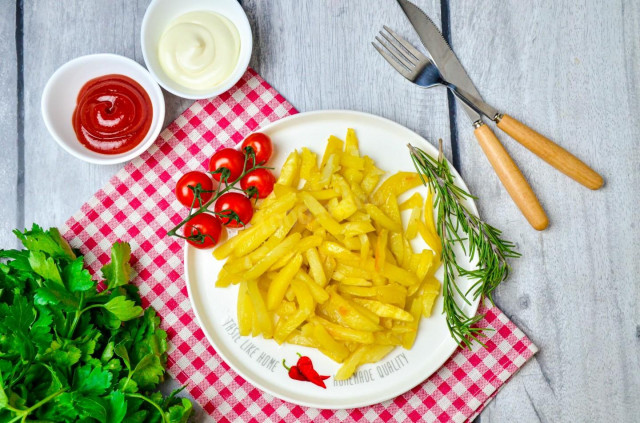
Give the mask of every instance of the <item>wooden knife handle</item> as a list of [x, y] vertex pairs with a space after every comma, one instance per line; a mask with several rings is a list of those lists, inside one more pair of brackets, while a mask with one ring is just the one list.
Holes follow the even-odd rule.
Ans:
[[570, 177], [581, 184], [593, 190], [599, 189], [604, 183], [603, 178], [596, 172], [576, 157], [552, 141], [517, 120], [508, 115], [504, 114], [497, 123], [498, 127], [528, 149], [558, 170]]
[[532, 227], [539, 231], [547, 228], [549, 221], [535, 194], [517, 166], [491, 129], [487, 125], [483, 124], [475, 129], [474, 133], [479, 143], [502, 183], [513, 200]]

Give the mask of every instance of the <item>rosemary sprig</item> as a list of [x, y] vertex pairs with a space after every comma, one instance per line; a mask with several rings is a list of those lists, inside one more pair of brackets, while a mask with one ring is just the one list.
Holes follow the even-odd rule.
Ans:
[[[470, 348], [474, 340], [482, 344], [479, 338], [484, 336], [483, 331], [487, 329], [473, 326], [484, 317], [483, 315], [467, 316], [455, 298], [455, 292], [459, 293], [464, 302], [471, 304], [466, 297], [470, 292], [474, 299], [484, 295], [493, 303], [492, 294], [499, 284], [508, 278], [510, 267], [506, 259], [520, 257], [513, 243], [502, 238], [501, 231], [485, 222], [468, 210], [462, 203], [467, 199], [476, 198], [456, 185], [450, 168], [442, 153], [442, 140], [440, 140], [439, 157], [435, 159], [418, 148], [408, 145], [413, 162], [424, 184], [434, 192], [434, 203], [437, 210], [437, 222], [436, 229], [441, 239], [442, 249], [442, 262], [444, 266], [443, 289], [444, 306], [443, 311], [446, 315], [447, 324], [453, 338], [462, 346]], [[468, 270], [458, 264], [454, 248], [457, 243], [472, 260], [477, 259], [476, 269]], [[456, 275], [466, 276], [475, 282], [464, 294], [456, 282]]]

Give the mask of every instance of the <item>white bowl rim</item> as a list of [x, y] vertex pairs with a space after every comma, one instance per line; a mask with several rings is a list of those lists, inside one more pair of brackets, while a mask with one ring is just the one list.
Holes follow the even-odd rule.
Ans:
[[[41, 98], [41, 114], [46, 127], [50, 134], [61, 147], [67, 152], [73, 156], [86, 162], [102, 165], [106, 165], [122, 163], [137, 157], [147, 150], [154, 143], [161, 131], [164, 123], [165, 111], [165, 106], [164, 97], [161, 89], [156, 80], [151, 75], [146, 68], [130, 58], [116, 54], [110, 53], [97, 53], [80, 56], [70, 60], [58, 67], [50, 77], [44, 87]], [[54, 83], [58, 77], [80, 62], [87, 61], [93, 59], [103, 59], [119, 61], [140, 70], [148, 80], [159, 101], [155, 101], [150, 97], [153, 107], [158, 109], [159, 114], [159, 118], [155, 125], [150, 127], [144, 140], [131, 150], [120, 154], [112, 155], [105, 154], [100, 157], [86, 155], [69, 147], [68, 143], [58, 136], [50, 119], [46, 104]]]
[[[147, 30], [149, 23], [149, 10], [157, 4], [157, 0], [151, 0], [151, 2], [147, 7], [142, 22], [140, 35], [143, 58], [148, 71], [156, 81], [159, 84], [167, 91], [179, 97], [194, 100], [210, 99], [230, 90], [243, 76], [248, 68], [253, 49], [253, 33], [246, 13], [238, 1], [228, 1], [228, 7], [236, 8], [241, 11], [240, 20], [248, 29], [248, 35], [249, 43], [246, 55], [238, 57], [238, 62], [233, 71], [225, 81], [214, 89], [208, 92], [203, 92], [199, 94], [193, 94], [184, 92], [171, 87], [164, 83], [158, 75], [156, 71], [150, 64], [147, 53], [149, 48], [146, 44], [144, 36]], [[219, 13], [223, 16], [233, 22], [240, 33], [242, 30], [237, 24], [235, 20], [223, 13]]]

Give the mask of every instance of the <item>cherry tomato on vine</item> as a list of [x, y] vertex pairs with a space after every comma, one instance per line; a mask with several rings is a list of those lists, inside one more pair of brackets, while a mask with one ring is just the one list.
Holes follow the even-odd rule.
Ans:
[[[205, 173], [197, 171], [192, 171], [183, 175], [176, 184], [175, 193], [176, 197], [180, 203], [187, 207], [199, 207], [202, 205], [199, 200], [194, 203], [194, 191], [188, 187], [190, 186], [195, 188], [199, 183], [202, 190], [213, 191], [213, 183], [211, 178]], [[209, 192], [200, 192], [200, 198], [204, 204], [211, 199], [213, 193]]]
[[229, 192], [220, 196], [215, 203], [214, 209], [216, 213], [222, 213], [218, 216], [223, 224], [231, 228], [237, 228], [242, 227], [250, 222], [253, 215], [253, 207], [249, 198], [242, 194], [235, 192]]
[[276, 179], [268, 169], [260, 168], [247, 173], [240, 181], [241, 187], [250, 197], [254, 195], [253, 191], [255, 190], [259, 199], [267, 197], [273, 190]]
[[185, 237], [194, 237], [197, 239], [187, 239], [187, 242], [197, 248], [202, 249], [210, 248], [216, 245], [220, 239], [222, 231], [222, 226], [220, 220], [211, 214], [202, 213], [195, 216], [184, 225], [183, 233]]
[[271, 156], [273, 151], [272, 143], [270, 137], [265, 134], [257, 132], [251, 134], [243, 141], [242, 146], [242, 151], [245, 152], [245, 148], [249, 146], [253, 149], [257, 164], [263, 164], [267, 162]]
[[[214, 172], [222, 168], [227, 169], [228, 175], [227, 182], [230, 183], [234, 182], [241, 176], [244, 167], [245, 157], [243, 153], [233, 148], [225, 148], [216, 152], [211, 158], [209, 164], [209, 171]], [[222, 173], [216, 173], [211, 176], [217, 181], [223, 180]]]

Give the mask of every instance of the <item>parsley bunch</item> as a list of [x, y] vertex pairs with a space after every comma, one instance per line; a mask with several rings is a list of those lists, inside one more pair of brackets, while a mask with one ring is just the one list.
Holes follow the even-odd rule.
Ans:
[[167, 333], [159, 327], [160, 320], [152, 308], [143, 311], [137, 287], [131, 284], [130, 247], [125, 243], [114, 243], [111, 252], [111, 263], [102, 267], [105, 289], [100, 292], [96, 291], [96, 283], [84, 266], [83, 257], [76, 254], [55, 228], [45, 231], [36, 225], [26, 232], [14, 231], [26, 250], [0, 250], [0, 293], [0, 422], [77, 422], [126, 423], [145, 422], [186, 422], [193, 408], [189, 399], [176, 397], [177, 391], [165, 398], [157, 389], [164, 376], [167, 357]]

